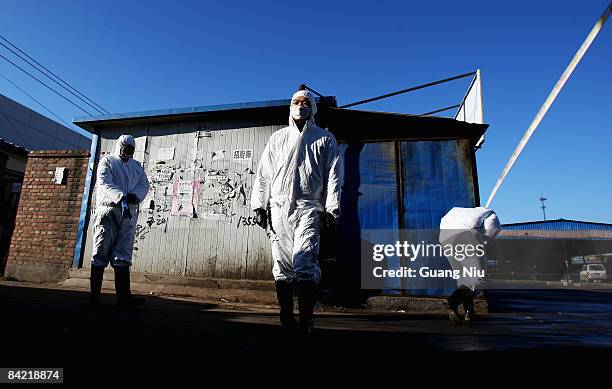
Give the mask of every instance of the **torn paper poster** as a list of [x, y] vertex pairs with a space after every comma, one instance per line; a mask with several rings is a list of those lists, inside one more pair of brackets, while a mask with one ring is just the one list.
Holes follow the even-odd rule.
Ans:
[[178, 182], [177, 193], [180, 194], [191, 194], [193, 186], [192, 181], [180, 180]]
[[170, 147], [168, 148], [159, 148], [158, 151], [157, 156], [157, 160], [163, 161], [166, 160], [170, 160], [174, 159], [175, 149], [175, 147]]
[[211, 153], [211, 157], [212, 161], [219, 161], [224, 159], [225, 157], [225, 151], [223, 150], [217, 150]]
[[205, 181], [208, 182], [221, 182], [226, 181], [228, 180], [228, 176], [225, 172], [213, 171], [207, 171], [205, 175]]
[[57, 184], [63, 184], [65, 179], [65, 175], [66, 169], [65, 167], [56, 167], [55, 173], [54, 176], [54, 183]]
[[197, 197], [200, 186], [200, 181], [198, 180], [187, 181], [175, 179], [173, 186], [171, 216], [194, 217], [197, 211]]
[[163, 182], [168, 181], [172, 178], [173, 174], [173, 172], [169, 169], [165, 169], [167, 170], [162, 170], [156, 171], [154, 176], [153, 179], [154, 182]]

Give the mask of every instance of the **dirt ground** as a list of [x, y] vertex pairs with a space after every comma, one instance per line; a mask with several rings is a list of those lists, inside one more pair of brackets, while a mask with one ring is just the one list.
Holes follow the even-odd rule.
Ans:
[[276, 307], [269, 305], [148, 296], [146, 305], [133, 310], [120, 310], [116, 308], [113, 294], [105, 294], [103, 299], [109, 306], [101, 310], [93, 310], [87, 305], [87, 291], [11, 282], [0, 282], [1, 334], [2, 366], [56, 366], [74, 370], [73, 374], [83, 374], [97, 365], [109, 370], [114, 364], [143, 365], [138, 374], [147, 375], [165, 373], [160, 375], [171, 379], [173, 369], [187, 369], [191, 371], [234, 368], [265, 369], [288, 360], [306, 360], [318, 366], [350, 365], [354, 368], [370, 366], [373, 360], [399, 364], [418, 355], [441, 351], [521, 351], [538, 352], [612, 351], [612, 291], [529, 291], [521, 290], [488, 292], [490, 313], [474, 324], [455, 327], [450, 325], [445, 315], [432, 313], [375, 311], [362, 309], [318, 310], [316, 317], [316, 332], [312, 337], [305, 339], [287, 336], [280, 331]]

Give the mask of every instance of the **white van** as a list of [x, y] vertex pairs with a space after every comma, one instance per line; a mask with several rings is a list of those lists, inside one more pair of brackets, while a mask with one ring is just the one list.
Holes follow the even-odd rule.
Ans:
[[581, 271], [579, 276], [581, 282], [601, 282], [607, 279], [607, 275], [606, 270], [604, 266], [600, 264], [590, 264], [588, 265], [584, 265]]

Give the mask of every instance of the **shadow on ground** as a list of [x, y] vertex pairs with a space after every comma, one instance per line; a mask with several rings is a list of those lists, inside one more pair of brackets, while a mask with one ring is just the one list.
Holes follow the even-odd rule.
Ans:
[[[612, 344], [612, 317], [610, 310], [598, 311], [609, 304], [610, 294], [597, 295], [591, 309], [597, 309], [598, 314], [559, 314], [537, 308], [556, 298], [567, 303], [568, 296], [545, 297], [542, 293], [520, 300], [519, 295], [498, 293], [491, 296], [490, 306], [496, 313], [488, 315], [480, 322], [469, 326], [451, 327], [444, 315], [358, 312], [317, 314], [317, 335], [307, 340], [284, 336], [279, 329], [277, 312], [273, 310], [228, 310], [218, 305], [148, 297], [145, 307], [123, 311], [114, 306], [114, 295], [105, 295], [103, 299], [110, 307], [97, 311], [91, 310], [87, 304], [87, 292], [0, 285], [1, 335], [2, 365], [18, 366], [112, 366], [116, 364], [145, 364], [149, 373], [157, 366], [180, 366], [194, 368], [270, 368], [280, 361], [303, 359], [318, 365], [349, 364], [354, 367], [369, 366], [382, 360], [402, 365], [412, 358], [434, 351], [489, 351], [494, 350], [537, 351], [595, 349], [611, 350]], [[600, 299], [609, 299], [606, 305]]]

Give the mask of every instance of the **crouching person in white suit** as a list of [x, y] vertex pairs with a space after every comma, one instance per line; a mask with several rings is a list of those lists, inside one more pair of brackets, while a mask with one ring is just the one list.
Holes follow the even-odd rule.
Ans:
[[[440, 226], [440, 243], [444, 245], [449, 244], [454, 246], [461, 245], [471, 245], [475, 247], [479, 246], [483, 249], [486, 241], [494, 238], [501, 230], [501, 225], [497, 216], [494, 211], [483, 207], [469, 208], [454, 207], [442, 218]], [[483, 250], [474, 250], [471, 255], [464, 254], [447, 257], [453, 270], [458, 271], [457, 288], [448, 298], [449, 316], [453, 324], [461, 324], [465, 321], [473, 321], [476, 317], [474, 303], [474, 298], [482, 287], [485, 281], [482, 275], [486, 267], [486, 256]], [[462, 304], [466, 315], [462, 318], [459, 314], [458, 309]]]

